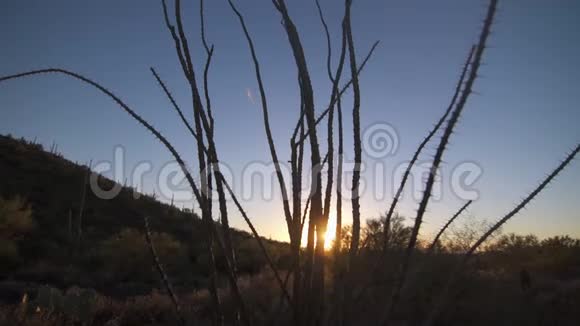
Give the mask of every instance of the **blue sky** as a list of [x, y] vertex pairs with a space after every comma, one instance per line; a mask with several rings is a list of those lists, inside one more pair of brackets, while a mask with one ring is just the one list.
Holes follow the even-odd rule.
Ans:
[[[426, 236], [436, 230], [464, 202], [448, 189], [451, 170], [463, 162], [474, 162], [484, 171], [473, 187], [481, 194], [466, 215], [496, 221], [536, 185], [580, 139], [580, 91], [580, 45], [578, 41], [580, 2], [572, 0], [554, 2], [503, 0], [475, 90], [479, 93], [471, 98], [444, 160], [442, 199], [430, 204], [423, 231]], [[150, 65], [156, 67], [185, 109], [190, 102], [188, 91], [176, 59], [170, 37], [163, 24], [160, 1], [76, 1], [70, 0], [52, 1], [31, 0], [0, 2], [0, 75], [47, 67], [62, 67], [85, 74], [111, 89], [168, 136], [192, 163], [194, 145], [149, 72]], [[385, 121], [397, 130], [399, 145], [395, 155], [384, 158], [363, 157], [370, 168], [383, 163], [387, 172], [383, 183], [368, 169], [363, 175], [377, 184], [388, 184], [384, 201], [368, 195], [362, 197], [362, 216], [375, 217], [385, 210], [391, 199], [392, 171], [405, 162], [447, 105], [467, 51], [478, 35], [486, 5], [484, 1], [358, 1], [353, 5], [353, 25], [359, 57], [363, 57], [376, 39], [382, 42], [361, 77], [363, 128]], [[90, 88], [60, 76], [46, 76], [1, 84], [0, 88], [0, 133], [38, 139], [47, 146], [55, 141], [62, 153], [73, 161], [112, 160], [114, 146], [125, 147], [127, 170], [141, 161], [151, 161], [156, 172], [171, 159], [168, 152], [112, 102]], [[257, 96], [257, 87], [247, 47], [237, 21], [224, 0], [206, 1], [207, 38], [216, 48], [210, 79], [210, 89], [216, 121], [216, 138], [222, 161], [238, 176], [250, 162], [270, 160], [259, 106], [248, 99], [248, 90]], [[288, 160], [288, 140], [299, 108], [296, 70], [279, 16], [270, 1], [238, 1], [254, 37], [271, 108], [271, 123], [281, 159]], [[580, 237], [579, 197], [580, 165], [573, 163], [542, 195], [503, 229], [507, 232], [536, 233], [543, 237], [562, 233]], [[328, 102], [330, 86], [325, 73], [326, 45], [313, 0], [287, 1], [302, 37], [315, 87], [315, 102], [319, 111]], [[263, 235], [287, 240], [280, 201], [247, 200], [245, 206]], [[184, 17], [198, 71], [206, 58], [199, 38], [198, 1], [184, 0]], [[333, 0], [322, 0], [337, 52], [342, 5]], [[404, 215], [413, 216], [417, 205], [411, 196], [406, 196], [399, 209]], [[350, 95], [345, 101], [345, 125], [350, 127]], [[346, 133], [347, 160], [352, 159], [351, 132]], [[147, 176], [144, 191], [153, 192], [155, 175]], [[434, 152], [434, 143], [429, 145], [421, 160], [428, 160]], [[241, 218], [233, 212], [233, 225], [246, 229]], [[347, 200], [345, 210], [351, 210]]]

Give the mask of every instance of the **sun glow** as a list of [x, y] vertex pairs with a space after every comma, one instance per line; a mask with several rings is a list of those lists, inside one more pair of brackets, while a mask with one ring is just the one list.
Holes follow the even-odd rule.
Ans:
[[[334, 243], [336, 236], [335, 232], [336, 230], [336, 217], [332, 214], [331, 214], [328, 221], [327, 228], [325, 235], [325, 243], [324, 247], [326, 251], [332, 250]], [[306, 249], [307, 244], [308, 220], [307, 220], [303, 230], [301, 246]]]
[[328, 222], [327, 226], [327, 230], [325, 234], [325, 250], [329, 250], [332, 249], [334, 242], [336, 234], [336, 217], [334, 216], [330, 216]]

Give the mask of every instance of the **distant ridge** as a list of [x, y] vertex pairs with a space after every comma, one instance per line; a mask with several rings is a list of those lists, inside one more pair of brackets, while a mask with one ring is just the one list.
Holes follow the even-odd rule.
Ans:
[[[135, 200], [132, 188], [123, 186], [103, 176], [99, 176], [99, 185], [104, 189], [110, 189], [115, 185], [123, 188], [115, 198], [108, 200], [100, 199], [89, 189], [86, 194], [82, 220], [82, 242], [78, 244], [71, 240], [70, 223], [74, 224], [80, 210], [81, 192], [87, 167], [70, 161], [59, 154], [54, 145], [51, 151], [46, 151], [41, 144], [0, 134], [0, 198], [9, 199], [20, 197], [31, 206], [35, 227], [32, 233], [16, 238], [19, 250], [17, 259], [9, 264], [5, 263], [0, 252], [0, 295], [4, 292], [1, 281], [11, 280], [21, 284], [47, 284], [62, 288], [77, 286], [93, 288], [113, 296], [137, 295], [146, 293], [159, 286], [159, 280], [151, 262], [144, 258], [135, 269], [145, 275], [130, 273], [123, 275], [110, 271], [116, 265], [101, 257], [103, 244], [128, 230], [136, 230], [137, 234], [144, 233], [144, 216], [149, 216], [151, 229], [154, 233], [167, 235], [178, 243], [180, 256], [171, 251], [164, 257], [160, 257], [165, 263], [178, 288], [197, 288], [204, 285], [207, 271], [202, 222], [199, 217], [188, 209], [181, 209], [159, 201], [150, 195], [142, 194]], [[265, 263], [252, 235], [245, 231], [233, 230], [234, 241], [238, 250], [238, 262], [240, 274], [260, 272]], [[268, 249], [281, 269], [286, 265], [288, 244], [265, 239]], [[138, 241], [139, 246], [146, 244]]]

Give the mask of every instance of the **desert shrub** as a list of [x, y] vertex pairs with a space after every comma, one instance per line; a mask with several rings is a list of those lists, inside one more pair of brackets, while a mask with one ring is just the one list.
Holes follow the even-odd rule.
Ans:
[[9, 199], [0, 198], [0, 236], [5, 239], [8, 238], [13, 239], [18, 238], [32, 231], [34, 227], [34, 221], [32, 217], [32, 209], [21, 197], [17, 196], [15, 198]]
[[490, 245], [489, 249], [513, 253], [520, 251], [524, 251], [530, 248], [534, 248], [538, 246], [540, 242], [536, 236], [531, 234], [529, 235], [519, 235], [512, 233], [501, 236], [498, 238], [496, 242]]
[[[144, 234], [137, 230], [128, 228], [102, 242], [99, 251], [99, 255], [102, 263], [107, 271], [109, 272], [111, 277], [122, 280], [150, 280], [159, 278], [155, 273], [153, 262]], [[169, 266], [174, 265], [174, 260], [186, 257], [184, 248], [179, 241], [175, 240], [171, 235], [164, 233], [152, 233], [152, 240], [156, 248], [158, 255], [163, 263]]]
[[580, 248], [580, 239], [574, 239], [568, 236], [557, 236], [548, 238], [541, 241], [542, 248], [548, 249], [567, 249], [576, 248], [576, 249]]
[[567, 236], [558, 236], [556, 237], [548, 238], [541, 241], [538, 250], [538, 256], [535, 260], [535, 269], [541, 272], [547, 273], [562, 279], [576, 279], [580, 273], [580, 239], [573, 239]]
[[[362, 247], [372, 251], [378, 251], [382, 250], [385, 236], [383, 231], [386, 220], [386, 212], [378, 218], [367, 219], [365, 227], [361, 230], [362, 238]], [[408, 242], [411, 232], [411, 227], [405, 225], [405, 217], [399, 214], [395, 213], [392, 217], [390, 222], [388, 246], [391, 249], [402, 249]], [[343, 245], [349, 246], [350, 242], [350, 229], [346, 226], [343, 230]]]
[[18, 263], [20, 259], [18, 247], [15, 241], [7, 239], [0, 239], [0, 265], [1, 263], [0, 271], [7, 271]]
[[238, 256], [238, 268], [241, 273], [256, 274], [266, 265], [266, 260], [261, 253], [258, 245], [254, 239], [249, 239], [238, 244]]
[[[443, 236], [443, 249], [448, 252], [453, 253], [458, 253], [458, 254], [466, 252], [484, 232], [490, 228], [492, 224], [484, 219], [478, 219], [474, 217], [466, 217], [460, 222], [458, 221], [451, 225], [448, 230]], [[497, 238], [501, 236], [501, 229], [493, 234], [486, 243], [493, 243]]]
[[11, 199], [0, 198], [0, 271], [5, 272], [10, 270], [17, 266], [20, 261], [19, 244], [19, 240], [24, 236], [32, 231], [34, 227], [34, 221], [32, 217], [32, 210], [28, 204], [21, 198], [17, 196]]

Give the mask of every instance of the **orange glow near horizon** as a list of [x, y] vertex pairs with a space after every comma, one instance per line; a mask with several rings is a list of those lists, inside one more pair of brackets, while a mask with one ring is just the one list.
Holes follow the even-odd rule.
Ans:
[[327, 230], [325, 234], [325, 250], [329, 250], [332, 249], [333, 245], [336, 235], [336, 217], [332, 215], [329, 218], [327, 226]]
[[[325, 234], [325, 250], [329, 251], [328, 250], [332, 249], [335, 238], [336, 220], [336, 218], [332, 212], [329, 218], [327, 226], [327, 230]], [[306, 223], [303, 230], [301, 246], [305, 248], [307, 244], [308, 220], [304, 221]]]

